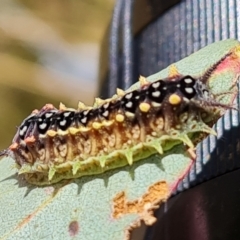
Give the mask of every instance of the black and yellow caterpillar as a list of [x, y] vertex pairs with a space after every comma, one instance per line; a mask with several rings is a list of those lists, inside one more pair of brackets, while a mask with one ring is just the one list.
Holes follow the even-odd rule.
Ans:
[[8, 155], [15, 159], [19, 174], [24, 174], [28, 182], [38, 185], [42, 185], [54, 183], [63, 179], [76, 178], [80, 176], [98, 174], [113, 169], [127, 165], [156, 153], [161, 154], [181, 142], [191, 149], [195, 147], [190, 137], [197, 132], [201, 133], [214, 134], [211, 125], [221, 116], [220, 110], [231, 108], [231, 106], [222, 104], [212, 92], [208, 84], [208, 79], [220, 64], [224, 62], [229, 53], [201, 76], [180, 75], [173, 64], [168, 78], [156, 80], [150, 83], [147, 78], [141, 77], [139, 86], [125, 91], [117, 89], [117, 94], [110, 99], [102, 100], [97, 98], [93, 107], [89, 107], [80, 102], [77, 109], [67, 108], [61, 103], [59, 109], [48, 103], [40, 110], [34, 110], [21, 124], [9, 148], [1, 152], [1, 155]]

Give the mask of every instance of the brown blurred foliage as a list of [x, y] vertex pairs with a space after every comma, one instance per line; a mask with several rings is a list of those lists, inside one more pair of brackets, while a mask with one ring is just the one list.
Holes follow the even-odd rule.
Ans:
[[2, 0], [0, 3], [0, 137], [0, 149], [5, 148], [9, 145], [18, 125], [28, 116], [33, 109], [40, 108], [46, 103], [52, 103], [57, 106], [61, 100], [68, 106], [77, 107], [77, 99], [91, 105], [96, 92], [98, 57], [100, 43], [110, 21], [111, 17], [114, 0], [66, 0], [62, 1], [56, 0]]

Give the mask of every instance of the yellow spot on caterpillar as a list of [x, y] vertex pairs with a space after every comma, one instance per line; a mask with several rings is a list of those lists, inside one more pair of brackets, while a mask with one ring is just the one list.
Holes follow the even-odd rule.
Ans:
[[72, 127], [71, 127], [68, 129], [70, 134], [74, 135], [80, 131], [79, 129]]
[[100, 129], [102, 126], [102, 124], [98, 122], [93, 122], [92, 127], [96, 130]]
[[121, 97], [125, 95], [125, 94], [124, 90], [117, 88], [116, 92], [118, 96], [120, 96]]
[[149, 111], [151, 106], [150, 105], [149, 103], [144, 102], [140, 104], [139, 107], [142, 112], [148, 112]]
[[177, 105], [181, 103], [181, 98], [176, 94], [172, 94], [169, 98], [169, 103], [173, 105]]
[[139, 80], [141, 86], [144, 86], [149, 84], [149, 83], [146, 78], [140, 75]]
[[57, 133], [59, 134], [57, 135], [67, 135], [68, 133], [68, 131], [64, 131], [59, 129]]
[[120, 114], [117, 114], [115, 118], [117, 122], [123, 122], [125, 118], [124, 115]]
[[48, 136], [53, 137], [57, 134], [57, 132], [53, 130], [48, 130], [47, 133]]
[[90, 128], [86, 127], [80, 127], [79, 130], [81, 132], [86, 132], [90, 131]]
[[178, 69], [177, 69], [176, 65], [173, 64], [169, 66], [169, 72], [168, 77], [171, 77], [169, 78], [174, 77], [178, 75], [179, 75]]
[[115, 122], [112, 120], [108, 121], [104, 120], [102, 123], [102, 126], [106, 126], [106, 127], [110, 126]]

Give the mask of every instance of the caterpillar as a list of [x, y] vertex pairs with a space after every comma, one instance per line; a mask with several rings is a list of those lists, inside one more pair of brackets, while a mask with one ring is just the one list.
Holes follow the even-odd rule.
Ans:
[[93, 107], [86, 106], [80, 101], [77, 109], [68, 108], [61, 103], [58, 110], [51, 104], [46, 104], [42, 109], [33, 111], [19, 126], [11, 145], [0, 153], [11, 157], [15, 160], [18, 170], [18, 174], [23, 174], [26, 180], [30, 183], [38, 185], [45, 185], [55, 183], [63, 179], [76, 178], [86, 175], [99, 174], [108, 170], [118, 168], [142, 159], [156, 153], [161, 154], [176, 145], [182, 143], [188, 148], [193, 149], [194, 145], [191, 138], [195, 133], [215, 134], [215, 132], [211, 127], [216, 120], [221, 116], [221, 109], [228, 109], [233, 107], [221, 103], [217, 100], [217, 96], [212, 93], [207, 83], [210, 75], [223, 60], [222, 59], [199, 77], [187, 75], [182, 75], [175, 71], [169, 77], [150, 82], [146, 78], [141, 76], [139, 87], [125, 91], [117, 89], [117, 93], [111, 98], [103, 100], [97, 98]]

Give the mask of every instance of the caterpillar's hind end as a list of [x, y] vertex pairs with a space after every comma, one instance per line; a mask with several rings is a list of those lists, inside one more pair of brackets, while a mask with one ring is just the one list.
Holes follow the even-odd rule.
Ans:
[[0, 161], [2, 157], [10, 155], [9, 154], [9, 149], [5, 149], [1, 151], [0, 152]]

